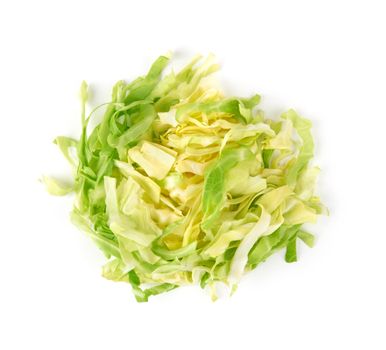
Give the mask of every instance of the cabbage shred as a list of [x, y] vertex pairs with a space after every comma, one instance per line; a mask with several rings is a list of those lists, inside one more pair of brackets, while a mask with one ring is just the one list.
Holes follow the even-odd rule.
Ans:
[[288, 263], [298, 260], [296, 250], [298, 238], [311, 247], [314, 241], [313, 236], [301, 228], [304, 223], [314, 223], [318, 215], [327, 212], [314, 191], [319, 168], [308, 166], [314, 151], [310, 122], [291, 110], [282, 114], [279, 120], [268, 119], [256, 107], [260, 100], [259, 94], [248, 98], [224, 97], [221, 91], [213, 86], [207, 77], [218, 69], [211, 56], [202, 62], [201, 57], [196, 57], [178, 73], [164, 73], [170, 57], [162, 56], [155, 61], [146, 75], [128, 83], [122, 81], [116, 82], [101, 122], [92, 129], [88, 124], [98, 108], [86, 116], [87, 84], [83, 82], [81, 88], [82, 110], [82, 132], [79, 140], [61, 136], [54, 140], [73, 169], [74, 180], [72, 185], [64, 184], [55, 178], [44, 177], [49, 192], [58, 196], [75, 192], [75, 202], [71, 217], [73, 222], [91, 237], [109, 260], [103, 268], [103, 276], [109, 280], [129, 282], [137, 301], [147, 301], [150, 296], [169, 291], [183, 285], [194, 284], [211, 289], [212, 299], [216, 298], [216, 283], [224, 283], [234, 290], [244, 273], [253, 269], [276, 251], [286, 248], [285, 258]]

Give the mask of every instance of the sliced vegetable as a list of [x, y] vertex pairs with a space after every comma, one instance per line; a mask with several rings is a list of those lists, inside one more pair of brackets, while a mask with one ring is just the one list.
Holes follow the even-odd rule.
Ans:
[[[222, 92], [203, 79], [218, 69], [211, 56], [204, 62], [198, 55], [181, 72], [164, 74], [169, 61], [169, 56], [161, 56], [155, 61], [146, 75], [128, 83], [120, 81], [114, 85], [110, 101], [95, 108], [87, 115], [88, 86], [84, 81], [81, 86], [81, 135], [79, 140], [62, 136], [56, 138], [55, 142], [72, 167], [73, 181], [67, 183], [47, 176], [42, 179], [51, 195], [64, 195], [70, 192], [75, 192], [75, 203], [71, 216], [73, 223], [88, 234], [109, 259], [103, 269], [103, 276], [107, 279], [129, 283], [137, 300], [142, 302], [155, 295], [192, 283], [209, 288], [212, 298], [216, 299], [216, 284], [221, 281], [234, 290], [245, 272], [253, 269], [278, 250], [286, 248], [285, 261], [292, 262], [297, 261], [297, 240], [300, 239], [309, 246], [313, 246], [315, 237], [301, 228], [304, 223], [312, 223], [326, 210], [314, 194], [319, 168], [308, 166], [314, 151], [310, 122], [290, 110], [275, 121], [265, 118], [262, 112], [255, 109], [260, 100], [259, 94], [248, 98], [224, 97]], [[92, 128], [90, 121], [104, 106], [105, 111], [101, 122]]]

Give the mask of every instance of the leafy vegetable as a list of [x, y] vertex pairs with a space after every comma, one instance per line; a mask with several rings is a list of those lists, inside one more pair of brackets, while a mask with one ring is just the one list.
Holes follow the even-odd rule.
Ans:
[[[200, 57], [196, 57], [178, 73], [164, 73], [170, 58], [162, 55], [154, 62], [147, 75], [128, 83], [120, 81], [113, 86], [111, 100], [87, 113], [88, 86], [84, 81], [81, 86], [82, 114], [80, 140], [61, 136], [54, 140], [72, 168], [74, 176], [72, 184], [48, 177], [42, 178], [49, 192], [55, 196], [75, 192], [74, 208], [71, 215], [72, 221], [92, 238], [109, 260], [103, 268], [103, 276], [111, 280], [129, 282], [137, 301], [147, 301], [150, 296], [169, 291], [183, 285], [195, 283], [211, 289], [212, 298], [216, 299], [216, 282], [226, 283], [233, 291], [244, 273], [253, 269], [276, 251], [286, 247], [285, 261], [292, 262], [297, 260], [297, 238], [312, 246], [315, 238], [302, 229], [302, 224], [315, 222], [317, 215], [327, 212], [314, 193], [319, 168], [309, 166], [314, 149], [311, 131], [311, 123], [291, 110], [283, 114], [279, 120], [266, 119], [261, 111], [256, 109], [261, 97], [257, 94], [249, 98], [226, 97], [205, 78], [218, 69], [211, 56], [202, 63]], [[101, 122], [92, 128], [88, 125], [91, 119], [104, 105], [105, 111]]]

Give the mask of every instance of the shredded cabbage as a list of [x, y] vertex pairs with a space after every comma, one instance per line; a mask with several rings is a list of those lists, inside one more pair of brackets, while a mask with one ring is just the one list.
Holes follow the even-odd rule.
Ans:
[[297, 260], [296, 246], [298, 237], [311, 247], [314, 243], [314, 236], [302, 229], [302, 224], [315, 222], [318, 215], [327, 212], [314, 192], [319, 168], [309, 166], [314, 149], [311, 131], [311, 123], [292, 110], [282, 114], [279, 120], [266, 119], [262, 111], [255, 109], [261, 98], [257, 95], [247, 98], [227, 98], [205, 78], [219, 68], [211, 56], [202, 62], [200, 57], [196, 57], [179, 72], [164, 73], [170, 57], [161, 56], [152, 65], [147, 75], [128, 83], [122, 81], [116, 82], [101, 122], [92, 129], [88, 124], [98, 107], [86, 116], [87, 84], [83, 82], [81, 88], [82, 112], [82, 132], [79, 140], [61, 136], [54, 140], [71, 165], [74, 176], [73, 185], [48, 177], [42, 178], [49, 192], [55, 196], [75, 192], [75, 202], [71, 216], [73, 223], [87, 233], [109, 259], [102, 271], [105, 278], [130, 283], [137, 301], [147, 301], [150, 296], [165, 292], [187, 284], [197, 284], [212, 291], [212, 298], [216, 299], [216, 283], [224, 283], [234, 290], [244, 273], [253, 269], [279, 249], [286, 248], [285, 261], [292, 262]]

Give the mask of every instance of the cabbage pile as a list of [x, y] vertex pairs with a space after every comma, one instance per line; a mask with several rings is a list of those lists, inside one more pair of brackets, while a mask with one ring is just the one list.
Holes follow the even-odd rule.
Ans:
[[87, 83], [81, 85], [82, 111], [82, 131], [79, 140], [61, 136], [54, 141], [72, 166], [74, 177], [73, 185], [69, 186], [52, 177], [44, 177], [49, 192], [58, 196], [75, 192], [74, 207], [71, 214], [72, 221], [92, 238], [108, 259], [103, 269], [103, 276], [111, 280], [129, 282], [137, 301], [147, 301], [149, 297], [187, 284], [197, 284], [204, 288], [208, 287], [213, 299], [217, 296], [216, 285], [224, 282], [233, 292], [244, 273], [251, 270], [281, 248], [286, 248], [285, 259], [289, 263], [297, 260], [296, 248], [298, 238], [311, 247], [314, 241], [313, 236], [301, 228], [304, 223], [313, 223], [325, 209], [313, 192], [319, 168], [307, 166], [313, 156], [314, 147], [311, 131], [311, 123], [291, 110], [282, 114], [279, 120], [266, 119], [262, 111], [255, 108], [261, 99], [257, 94], [249, 98], [225, 97], [207, 76], [219, 69], [211, 56], [204, 60], [197, 56], [177, 74], [173, 71], [164, 72], [171, 58], [162, 55], [155, 61], [146, 75], [128, 83], [120, 81], [113, 86], [111, 101], [105, 104], [105, 111], [101, 122], [92, 128], [89, 122], [101, 106], [86, 115]]

